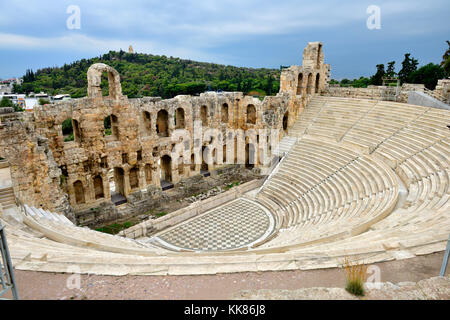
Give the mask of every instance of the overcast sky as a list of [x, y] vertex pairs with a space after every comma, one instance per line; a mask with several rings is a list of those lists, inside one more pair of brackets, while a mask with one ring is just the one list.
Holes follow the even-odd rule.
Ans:
[[[22, 76], [27, 68], [35, 69], [51, 66], [58, 66], [84, 58], [94, 57], [112, 50], [127, 50], [130, 43], [136, 52], [158, 54], [237, 66], [278, 68], [282, 65], [300, 64], [302, 52], [308, 41], [321, 41], [324, 45], [325, 62], [332, 66], [332, 78], [338, 79], [372, 75], [375, 71], [375, 65], [395, 60], [398, 72], [404, 53], [410, 52], [422, 65], [431, 62], [440, 63], [447, 46], [444, 40], [450, 40], [450, 5], [448, 0], [370, 0], [345, 1], [341, 0], [302, 1], [286, 0], [212, 0], [208, 1], [168, 0], [163, 1], [141, 0], [52, 1], [42, 0], [0, 0], [0, 78]], [[368, 30], [366, 22], [370, 15], [366, 11], [369, 5], [377, 5], [381, 11], [381, 29]], [[80, 29], [68, 29], [67, 21], [71, 15], [67, 10], [73, 4], [80, 8]]]

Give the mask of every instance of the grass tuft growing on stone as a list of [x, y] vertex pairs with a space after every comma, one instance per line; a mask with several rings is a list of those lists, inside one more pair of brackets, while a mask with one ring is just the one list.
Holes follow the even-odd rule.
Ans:
[[365, 294], [364, 287], [364, 283], [367, 277], [367, 265], [363, 264], [352, 263], [348, 258], [345, 258], [343, 265], [346, 275], [346, 291], [356, 296], [364, 296]]

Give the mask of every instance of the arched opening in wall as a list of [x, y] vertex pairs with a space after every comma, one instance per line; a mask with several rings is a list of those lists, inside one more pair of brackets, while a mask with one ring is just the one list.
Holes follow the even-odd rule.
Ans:
[[256, 109], [254, 105], [251, 104], [247, 106], [247, 123], [252, 124], [256, 124]]
[[238, 138], [237, 135], [234, 139], [234, 164], [238, 164]]
[[313, 81], [313, 77], [311, 73], [308, 75], [307, 82], [307, 94], [311, 94], [312, 93]]
[[286, 133], [288, 128], [289, 113], [290, 112], [286, 112], [283, 117], [282, 122], [283, 129]]
[[64, 142], [73, 141], [75, 140], [74, 135], [73, 125], [72, 120], [71, 118], [68, 118], [62, 122], [62, 133], [64, 138]]
[[303, 74], [301, 73], [299, 73], [298, 78], [297, 89], [297, 93], [295, 94], [300, 95], [302, 94], [303, 84]]
[[200, 118], [202, 122], [202, 126], [207, 126], [208, 124], [208, 109], [206, 105], [202, 105], [200, 109]]
[[195, 163], [195, 156], [193, 153], [191, 156], [190, 170], [193, 171], [195, 171], [195, 166], [196, 168]]
[[150, 164], [146, 164], [144, 169], [145, 171], [145, 175], [146, 183], [147, 185], [151, 184], [152, 180], [152, 168]]
[[139, 188], [139, 169], [136, 167], [134, 167], [130, 169], [129, 174], [130, 187], [131, 189], [135, 189]]
[[227, 163], [226, 162], [227, 153], [226, 155], [227, 152], [227, 148], [225, 143], [223, 146], [223, 164]]
[[320, 76], [320, 75], [318, 72], [316, 76], [315, 87], [315, 93], [319, 93]]
[[317, 69], [320, 68], [320, 61], [322, 50], [322, 44], [319, 44], [317, 53], [316, 66]]
[[79, 123], [77, 120], [72, 119], [72, 124], [74, 137], [74, 141], [78, 143], [81, 143], [82, 139], [81, 138], [81, 133]]
[[208, 165], [206, 161], [208, 156], [209, 150], [210, 149], [206, 146], [203, 146], [202, 149], [202, 158], [201, 171], [208, 171]]
[[160, 164], [161, 176], [161, 180], [164, 180], [168, 182], [171, 182], [172, 180], [171, 157], [168, 155], [164, 155], [161, 159]]
[[101, 176], [99, 175], [97, 175], [94, 179], [94, 185], [95, 199], [97, 200], [103, 198], [104, 198], [104, 193], [103, 180]]
[[85, 203], [85, 197], [84, 188], [82, 182], [79, 180], [77, 180], [73, 185], [74, 188], [75, 198], [77, 204], [81, 204]]
[[111, 125], [110, 131], [111, 129], [111, 135], [116, 141], [119, 137], [119, 128], [118, 117], [112, 114], [111, 114], [109, 118], [111, 119], [109, 121]]
[[121, 194], [123, 197], [125, 194], [124, 185], [125, 187], [124, 180], [124, 171], [122, 168], [118, 167], [117, 167], [115, 168], [114, 169], [114, 174], [115, 188], [115, 192]]
[[228, 113], [228, 104], [226, 103], [224, 103], [221, 108], [221, 119], [222, 123], [228, 123], [229, 116]]
[[167, 137], [168, 135], [168, 112], [165, 110], [160, 110], [157, 115], [156, 131], [157, 131], [158, 136], [163, 137]]
[[111, 116], [106, 116], [108, 117], [104, 118], [104, 136], [110, 136], [112, 135], [111, 122]]
[[175, 127], [178, 129], [185, 128], [185, 113], [183, 108], [179, 108], [176, 110], [175, 117]]
[[143, 111], [143, 118], [144, 126], [144, 130], [147, 135], [150, 135], [151, 133], [151, 116], [150, 112], [146, 111]]
[[256, 160], [255, 145], [254, 147], [253, 143], [247, 143], [245, 149], [245, 167], [249, 169], [255, 168], [254, 167], [255, 162], [256, 164]]

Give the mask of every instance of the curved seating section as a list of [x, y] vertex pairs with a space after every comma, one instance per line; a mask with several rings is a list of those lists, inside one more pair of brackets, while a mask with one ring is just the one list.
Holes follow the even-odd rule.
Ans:
[[[78, 266], [80, 272], [115, 275], [132, 274], [209, 274], [224, 272], [305, 269], [334, 267], [342, 263], [344, 257], [352, 257], [368, 263], [404, 258], [444, 250], [450, 229], [450, 131], [447, 127], [450, 123], [450, 111], [381, 101], [327, 97], [314, 97], [289, 131], [289, 136], [298, 138], [278, 170], [260, 191], [255, 200], [269, 209], [275, 217], [275, 231], [267, 241], [252, 249], [226, 252], [174, 252], [153, 244], [114, 236], [75, 226], [65, 218], [40, 209], [27, 207], [13, 219], [9, 212], [1, 218], [5, 224], [12, 257], [16, 269], [61, 272], [75, 272], [66, 269], [70, 266]], [[408, 192], [405, 200], [400, 200], [398, 177], [402, 180]]]
[[354, 151], [345, 148], [341, 145], [332, 144], [321, 140], [302, 139], [294, 147], [277, 172], [260, 192], [257, 199], [275, 213], [277, 228], [286, 229], [271, 241], [266, 243], [263, 247], [270, 247], [295, 243], [314, 241], [323, 238], [328, 238], [344, 232], [349, 232], [356, 227], [373, 223], [381, 216], [391, 212], [397, 201], [398, 189], [396, 178], [387, 167], [382, 166], [367, 156], [363, 156]]
[[75, 225], [63, 216], [46, 211], [40, 208], [39, 209], [25, 205], [20, 214], [20, 218], [25, 225], [41, 234], [48, 239], [58, 242], [77, 247], [89, 248], [104, 251], [123, 253], [144, 253], [147, 251], [160, 252], [165, 251], [157, 247], [143, 244], [132, 239], [120, 237], [92, 230], [88, 228], [79, 227]]

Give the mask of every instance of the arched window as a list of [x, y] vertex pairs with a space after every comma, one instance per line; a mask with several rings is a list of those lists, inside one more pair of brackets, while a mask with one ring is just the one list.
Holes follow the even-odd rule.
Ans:
[[183, 108], [179, 108], [176, 110], [175, 117], [175, 126], [177, 129], [184, 128], [185, 128], [185, 115], [184, 110]]
[[300, 72], [298, 76], [297, 91], [297, 95], [301, 95], [302, 93], [303, 85], [302, 81], [303, 83], [303, 74], [301, 73]]
[[112, 114], [112, 115], [106, 117], [103, 122], [104, 126], [104, 136], [110, 136], [115, 140], [117, 140], [119, 136], [118, 121], [118, 120], [117, 116], [116, 116]]
[[224, 103], [222, 106], [221, 111], [221, 119], [222, 123], [228, 123], [229, 116], [228, 113], [228, 104]]
[[320, 74], [318, 72], [316, 76], [315, 87], [315, 93], [319, 93], [320, 78]]
[[129, 177], [130, 185], [131, 189], [135, 189], [139, 188], [139, 169], [136, 167], [134, 167], [130, 169], [129, 173]]
[[288, 125], [288, 118], [289, 114], [290, 113], [286, 112], [283, 117], [282, 122], [283, 130], [286, 131], [287, 131]]
[[313, 77], [311, 73], [308, 75], [307, 84], [307, 94], [311, 94], [312, 93], [313, 83]]
[[71, 118], [67, 118], [69, 119], [64, 120], [62, 124], [62, 133], [64, 138], [64, 142], [73, 141], [75, 140], [73, 126], [73, 122]]
[[94, 185], [95, 199], [97, 200], [99, 199], [104, 198], [104, 194], [103, 181], [102, 177], [99, 175], [97, 175], [94, 179]]
[[202, 125], [205, 126], [209, 125], [208, 124], [208, 107], [206, 105], [202, 105], [200, 109], [200, 120], [202, 121]]
[[143, 112], [144, 130], [147, 135], [150, 135], [151, 133], [151, 116], [150, 112], [147, 111], [143, 111]]
[[168, 135], [168, 112], [165, 110], [160, 110], [157, 115], [157, 122], [156, 126], [157, 134], [162, 137], [167, 137]]
[[160, 165], [161, 175], [161, 180], [164, 180], [170, 182], [172, 181], [172, 174], [171, 161], [171, 157], [168, 155], [164, 155], [161, 159]]
[[196, 168], [195, 163], [195, 156], [193, 153], [191, 156], [190, 170], [193, 171], [195, 171], [195, 166]]
[[251, 104], [247, 106], [247, 123], [252, 124], [256, 124], [256, 109], [254, 105]]
[[245, 149], [245, 166], [250, 169], [253, 168], [256, 162], [256, 158], [255, 145], [254, 147], [253, 143], [247, 143]]
[[77, 204], [81, 204], [85, 203], [85, 197], [84, 188], [82, 182], [79, 180], [77, 180], [73, 185], [74, 188], [75, 198]]
[[114, 175], [115, 187], [115, 191], [116, 193], [120, 193], [123, 197], [125, 195], [124, 184], [124, 171], [122, 168], [118, 167], [117, 167], [115, 168], [114, 169]]

